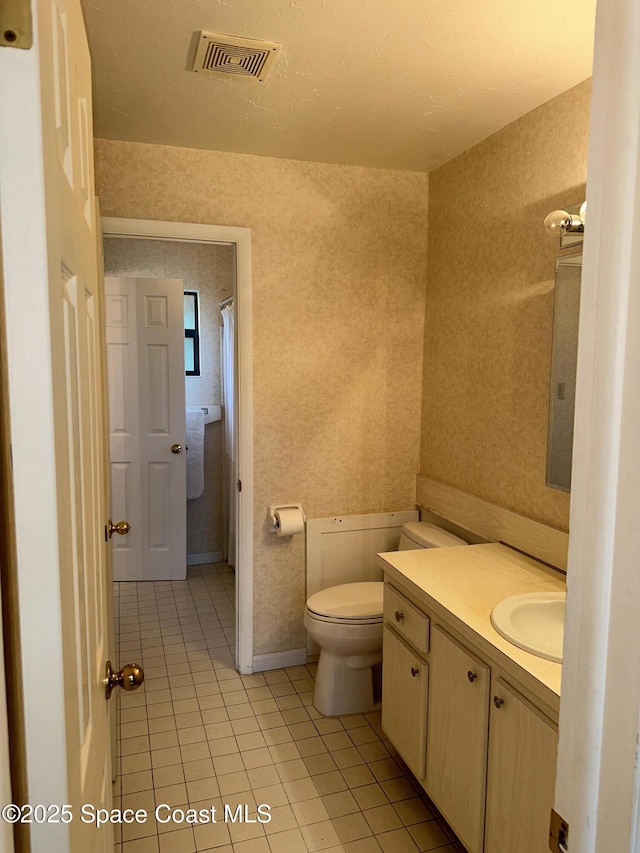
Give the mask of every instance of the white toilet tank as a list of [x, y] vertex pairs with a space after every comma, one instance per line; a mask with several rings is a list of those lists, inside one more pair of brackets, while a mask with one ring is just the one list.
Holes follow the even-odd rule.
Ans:
[[398, 550], [415, 550], [425, 548], [460, 546], [469, 544], [464, 540], [445, 530], [434, 525], [424, 522], [409, 522], [402, 526]]

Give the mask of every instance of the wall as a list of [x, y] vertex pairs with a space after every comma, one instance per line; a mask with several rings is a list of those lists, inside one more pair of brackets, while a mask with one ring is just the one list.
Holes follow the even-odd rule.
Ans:
[[541, 222], [551, 210], [584, 200], [585, 190], [590, 82], [586, 81], [531, 112], [430, 174], [428, 279], [425, 324], [421, 464], [421, 473], [547, 523], [568, 530], [569, 495], [545, 486], [547, 420], [552, 328], [554, 262], [558, 244], [546, 234]]
[[424, 312], [428, 177], [423, 174], [340, 166], [97, 139], [96, 148], [97, 185], [103, 215], [241, 226], [252, 229], [255, 481], [254, 573], [255, 623], [254, 653], [259, 654], [306, 646], [302, 618], [305, 596], [304, 537], [283, 541], [267, 531], [266, 509], [270, 502], [301, 501], [309, 517], [413, 508], [419, 459], [421, 371]]
[[[177, 278], [183, 279], [185, 290], [198, 290], [200, 309], [201, 377], [185, 377], [186, 406], [221, 404], [220, 335], [221, 321], [219, 309], [220, 301], [233, 293], [234, 277], [234, 248], [229, 245], [212, 245], [172, 241], [106, 238], [104, 253], [105, 275]], [[206, 425], [204, 446], [205, 488], [201, 497], [187, 501], [187, 555], [223, 551], [223, 429], [221, 421]]]

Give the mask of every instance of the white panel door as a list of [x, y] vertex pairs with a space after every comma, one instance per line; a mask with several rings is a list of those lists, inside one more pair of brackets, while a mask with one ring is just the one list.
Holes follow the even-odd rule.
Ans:
[[107, 513], [102, 388], [102, 312], [96, 241], [91, 114], [91, 68], [79, 0], [33, 0], [34, 46], [31, 50], [0, 49], [0, 208], [13, 471], [12, 492], [14, 506], [27, 781], [31, 804], [70, 804], [74, 816], [71, 822], [30, 824], [30, 842], [33, 852], [112, 850], [113, 832], [107, 824], [100, 829], [80, 819], [80, 805], [111, 806], [110, 711], [103, 686], [109, 639], [108, 621], [110, 588], [104, 531]]
[[132, 526], [129, 533], [112, 537], [114, 580], [156, 580], [183, 579], [186, 575], [186, 471], [183, 284], [181, 280], [106, 277], [105, 282], [105, 316], [107, 340], [107, 373], [108, 377], [112, 512], [114, 522], [126, 521]]

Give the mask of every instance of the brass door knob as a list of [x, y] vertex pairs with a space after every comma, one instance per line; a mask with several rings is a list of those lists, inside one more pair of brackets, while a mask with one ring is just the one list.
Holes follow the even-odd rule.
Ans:
[[106, 663], [105, 681], [106, 697], [108, 700], [114, 687], [119, 686], [128, 691], [137, 689], [144, 682], [144, 672], [142, 667], [137, 664], [128, 664], [122, 668], [118, 673], [112, 669], [111, 660]]
[[182, 445], [176, 443], [171, 446], [171, 452], [175, 454], [180, 454], [182, 451]]
[[123, 536], [128, 534], [131, 529], [131, 525], [125, 521], [121, 521], [115, 524], [109, 519], [107, 528], [108, 538], [110, 539], [114, 533], [116, 533]]

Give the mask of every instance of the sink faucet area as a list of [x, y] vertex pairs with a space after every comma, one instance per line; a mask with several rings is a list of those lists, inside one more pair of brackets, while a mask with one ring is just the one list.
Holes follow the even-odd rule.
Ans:
[[533, 592], [509, 597], [496, 604], [491, 614], [492, 625], [499, 634], [517, 647], [541, 657], [558, 663], [562, 663], [566, 592]]

